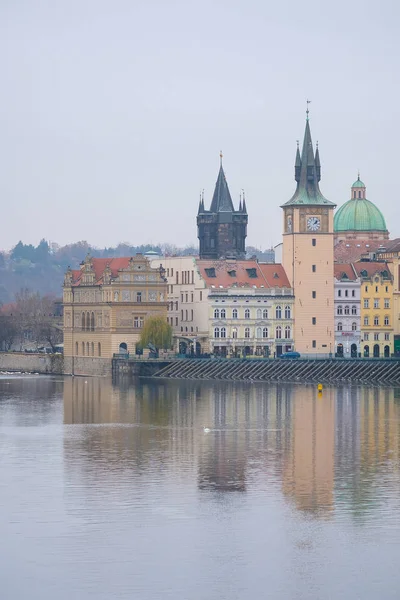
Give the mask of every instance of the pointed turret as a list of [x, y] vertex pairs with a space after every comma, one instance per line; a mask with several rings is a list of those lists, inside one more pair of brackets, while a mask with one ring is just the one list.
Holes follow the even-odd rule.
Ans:
[[243, 199], [242, 210], [244, 214], [247, 214], [247, 209], [246, 204], [244, 190], [243, 192]]
[[319, 154], [318, 141], [317, 144], [315, 156], [315, 162], [317, 181], [319, 182], [321, 179], [321, 167]]
[[300, 153], [299, 148], [299, 143], [297, 140], [297, 147], [295, 165], [295, 179], [298, 183], [300, 181], [301, 161]]
[[284, 206], [295, 204], [312, 205], [326, 205], [335, 206], [333, 202], [328, 201], [322, 194], [319, 188], [318, 182], [320, 181], [320, 168], [321, 170], [318, 148], [315, 157], [314, 154], [308, 116], [307, 111], [307, 117], [301, 156], [298, 149], [296, 156], [295, 177], [297, 184], [297, 188], [293, 196]]

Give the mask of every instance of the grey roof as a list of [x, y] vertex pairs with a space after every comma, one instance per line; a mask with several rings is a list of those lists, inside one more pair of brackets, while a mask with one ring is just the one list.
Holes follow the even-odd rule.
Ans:
[[299, 156], [297, 151], [296, 156], [296, 166], [300, 171], [299, 176], [295, 178], [297, 182], [297, 187], [295, 192], [291, 199], [282, 206], [295, 205], [318, 205], [335, 206], [335, 204], [326, 199], [322, 194], [319, 188], [318, 182], [320, 178], [320, 162], [318, 148], [315, 157], [313, 149], [310, 128], [308, 119], [307, 119], [301, 156], [299, 165]]
[[221, 212], [234, 212], [234, 208], [222, 164], [221, 164], [210, 209], [210, 212], [214, 213]]

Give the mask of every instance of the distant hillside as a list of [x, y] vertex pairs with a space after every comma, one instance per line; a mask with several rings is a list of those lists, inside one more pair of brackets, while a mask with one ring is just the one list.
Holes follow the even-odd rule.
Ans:
[[14, 247], [10, 253], [0, 253], [0, 305], [13, 301], [17, 292], [26, 288], [34, 292], [38, 292], [42, 295], [48, 295], [61, 296], [64, 273], [68, 267], [77, 268], [88, 253], [95, 257], [132, 256], [140, 252], [144, 253], [151, 250], [168, 255], [186, 255], [196, 253], [198, 249], [191, 247], [182, 249], [171, 245], [149, 245], [133, 246], [127, 243], [122, 243], [115, 247], [101, 249], [91, 246], [86, 240], [64, 246], [54, 244], [50, 247], [47, 241], [42, 240], [38, 246], [26, 245], [21, 241]]
[[[26, 245], [21, 241], [8, 253], [0, 253], [0, 304], [4, 304], [14, 301], [16, 293], [23, 289], [28, 289], [41, 295], [61, 296], [63, 279], [67, 267], [77, 268], [89, 252], [94, 257], [132, 256], [138, 253], [145, 253], [149, 251], [155, 251], [164, 256], [175, 256], [196, 255], [198, 251], [197, 246], [182, 248], [167, 244], [133, 246], [127, 243], [121, 243], [115, 247], [101, 249], [91, 246], [86, 240], [64, 246], [50, 245], [43, 239], [38, 246]], [[261, 260], [271, 262], [271, 251], [262, 251], [250, 246], [246, 249], [248, 256], [255, 256]]]

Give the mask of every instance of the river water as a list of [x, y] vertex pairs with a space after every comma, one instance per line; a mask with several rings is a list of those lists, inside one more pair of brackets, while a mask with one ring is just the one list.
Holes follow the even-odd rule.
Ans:
[[313, 386], [276, 384], [140, 381], [121, 380], [117, 386], [104, 379], [0, 376], [0, 599], [81, 600], [138, 599], [143, 600], [330, 599], [398, 599], [400, 595], [400, 389], [347, 386], [325, 388], [321, 396]]

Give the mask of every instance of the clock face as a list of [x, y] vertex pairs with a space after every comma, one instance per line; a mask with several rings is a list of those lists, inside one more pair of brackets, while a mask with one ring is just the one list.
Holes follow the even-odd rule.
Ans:
[[287, 218], [287, 231], [290, 232], [292, 231], [292, 218], [293, 217], [289, 216]]
[[311, 231], [318, 231], [320, 228], [321, 222], [320, 224], [320, 219], [317, 217], [309, 217], [307, 220], [307, 229]]

